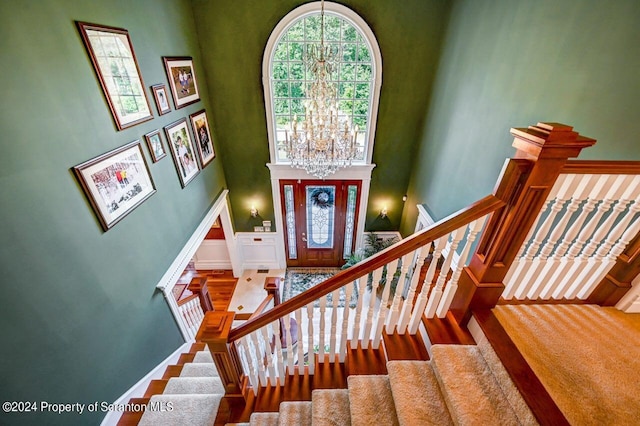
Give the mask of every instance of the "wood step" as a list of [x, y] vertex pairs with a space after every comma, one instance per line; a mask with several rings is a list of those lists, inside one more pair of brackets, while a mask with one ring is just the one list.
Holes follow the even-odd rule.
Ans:
[[146, 390], [143, 398], [149, 398], [154, 395], [158, 394], [162, 394], [168, 382], [168, 379], [160, 379], [156, 380], [152, 380]]
[[475, 345], [475, 341], [467, 329], [459, 326], [450, 310], [444, 318], [439, 318], [427, 319], [423, 317], [423, 323], [425, 326], [431, 344], [443, 344], [466, 345]]
[[162, 378], [163, 379], [169, 379], [173, 377], [177, 377], [181, 375], [180, 374], [183, 368], [183, 365], [169, 365], [165, 370], [165, 372]]
[[412, 335], [408, 333], [402, 334], [398, 334], [397, 331], [392, 334], [383, 333], [384, 345], [386, 353], [386, 357], [388, 361], [397, 360], [429, 360], [429, 354], [425, 344], [420, 334]]
[[177, 362], [177, 365], [183, 365], [187, 363], [193, 362], [194, 356], [195, 358], [195, 353], [185, 353], [181, 354]]
[[194, 353], [207, 349], [207, 347], [205, 343], [201, 342], [195, 342], [197, 343], [193, 343], [190, 348], [189, 353]]

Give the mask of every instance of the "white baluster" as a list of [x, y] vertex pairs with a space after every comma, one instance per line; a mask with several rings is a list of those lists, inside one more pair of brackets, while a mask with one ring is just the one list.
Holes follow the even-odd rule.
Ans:
[[340, 292], [340, 288], [332, 292], [332, 309], [331, 320], [330, 343], [330, 347], [329, 358], [331, 363], [335, 362], [336, 348], [337, 322], [337, 316], [339, 300]]
[[[604, 221], [603, 223], [598, 225], [589, 242], [584, 248], [577, 260], [577, 264], [574, 268], [566, 295], [567, 299], [573, 299], [587, 282], [589, 277], [593, 276], [592, 269], [596, 267], [596, 262], [588, 262], [600, 244], [602, 244], [611, 229], [617, 220], [621, 212], [625, 210], [630, 201], [623, 199], [616, 203], [612, 211]], [[598, 209], [598, 213], [604, 214], [615, 201], [624, 196], [623, 192], [629, 193], [634, 176], [619, 175], [605, 197], [605, 199]]]
[[[552, 269], [552, 265], [560, 259], [558, 258], [549, 258], [558, 241], [564, 233], [571, 218], [583, 200], [574, 196], [567, 207], [560, 221], [553, 229], [550, 235], [542, 249], [539, 256], [535, 258], [531, 267], [532, 270], [531, 275], [535, 280], [527, 296], [530, 299], [534, 300], [538, 298], [544, 286], [547, 272]], [[580, 182], [586, 182], [588, 179], [581, 179]]]
[[433, 290], [429, 296], [426, 305], [426, 311], [422, 301], [419, 305], [419, 308], [414, 310], [410, 327], [411, 334], [415, 334], [417, 330], [423, 314], [425, 314], [427, 318], [432, 318], [434, 317], [444, 289], [444, 285], [454, 257], [457, 248], [466, 231], [466, 227], [462, 227], [455, 230], [450, 234], [452, 239], [448, 247], [448, 252], [439, 274], [437, 281]]
[[525, 269], [526, 256], [525, 251], [539, 223], [542, 216], [547, 210], [551, 201], [551, 198], [547, 198], [544, 203], [531, 227], [518, 252], [504, 278], [503, 282], [505, 286], [501, 296], [507, 300], [512, 299], [516, 288], [520, 282], [520, 276]]
[[526, 253], [524, 264], [525, 274], [521, 280], [517, 285], [517, 288], [513, 294], [517, 299], [525, 299], [528, 293], [534, 284], [537, 270], [539, 263], [534, 266], [534, 257], [538, 255], [538, 250], [542, 244], [548, 237], [555, 219], [575, 190], [578, 184], [580, 179], [574, 179], [575, 175], [561, 175], [557, 183], [554, 185], [554, 189], [558, 187], [556, 198], [551, 208], [550, 212], [538, 230]]
[[254, 352], [251, 347], [252, 347], [249, 336], [246, 336], [239, 340], [244, 349], [245, 355], [247, 359], [249, 366], [249, 371], [247, 371], [249, 378], [250, 383], [253, 389], [254, 395], [257, 395], [259, 386], [258, 375], [257, 360]]
[[382, 274], [382, 268], [377, 268], [373, 273], [373, 277], [372, 286], [366, 320], [362, 335], [362, 347], [367, 349], [370, 347], [371, 339], [371, 332], [373, 320], [373, 316], [377, 297], [377, 291]]
[[565, 270], [570, 261], [567, 253], [572, 243], [576, 238], [588, 216], [594, 209], [598, 201], [597, 194], [602, 188], [604, 181], [600, 179], [601, 175], [584, 175], [583, 179], [585, 183], [585, 192], [578, 195], [584, 195], [586, 201], [580, 210], [578, 215], [569, 228], [558, 247], [556, 247], [555, 251], [547, 267], [543, 268], [543, 274], [541, 274], [547, 282], [540, 294], [541, 298], [546, 300], [552, 297], [553, 293], [560, 282], [559, 277], [562, 277]]
[[345, 299], [346, 297], [345, 305], [343, 309], [343, 313], [341, 335], [339, 353], [339, 362], [345, 362], [346, 356], [346, 351], [348, 336], [347, 334], [348, 330], [348, 325], [350, 313], [350, 302], [352, 295], [354, 285], [358, 285], [356, 281], [352, 283], [347, 285], [345, 289]]
[[450, 279], [446, 285], [444, 293], [436, 311], [436, 315], [440, 318], [444, 318], [452, 302], [458, 287], [458, 283], [460, 276], [469, 256], [471, 248], [478, 235], [485, 223], [487, 216], [473, 221], [469, 225], [469, 233], [465, 245], [458, 261], [458, 264]]
[[604, 213], [609, 209], [614, 200], [608, 199], [603, 199], [607, 188], [611, 188], [616, 177], [615, 175], [602, 175], [598, 183], [604, 182], [597, 193], [596, 198], [602, 200], [596, 211], [583, 228], [574, 243], [570, 248], [567, 257], [569, 267], [564, 269], [563, 274], [558, 276], [560, 281], [552, 295], [553, 298], [558, 299], [568, 296], [567, 291], [572, 279], [577, 270], [581, 268], [581, 263], [578, 257], [584, 246], [594, 233]]
[[378, 350], [382, 334], [383, 329], [386, 321], [386, 315], [387, 315], [390, 290], [394, 276], [397, 270], [399, 259], [396, 259], [387, 265], [387, 270], [386, 281], [381, 298], [374, 334], [373, 343], [373, 348]]
[[287, 366], [287, 374], [293, 376], [294, 372], [293, 357], [294, 359], [293, 349], [291, 329], [291, 319], [289, 314], [282, 318], [284, 329], [286, 346], [285, 347]]
[[302, 308], [295, 310], [295, 316], [297, 324], [297, 350], [298, 356], [297, 354], [298, 375], [304, 375], [304, 347], [303, 340], [302, 317]]
[[257, 331], [250, 334], [255, 350], [256, 356], [256, 363], [259, 382], [262, 387], [265, 387], [267, 384], [267, 380], [265, 370], [265, 360], [261, 345], [258, 337], [259, 333]]
[[322, 296], [320, 299], [320, 314], [319, 321], [320, 319], [319, 326], [319, 342], [318, 363], [324, 363], [325, 359], [325, 322], [326, 305], [327, 301], [326, 296]]
[[409, 280], [407, 276], [407, 272], [410, 265], [411, 259], [413, 256], [414, 252], [412, 252], [404, 256], [403, 256], [400, 276], [398, 280], [398, 283], [394, 297], [392, 306], [390, 310], [385, 328], [386, 334], [392, 334], [398, 323], [400, 315], [400, 305], [402, 302], [402, 298], [409, 283]]
[[272, 324], [274, 334], [276, 357], [277, 369], [277, 373], [280, 383], [280, 385], [284, 385], [285, 381], [285, 368], [284, 361], [282, 353], [281, 336], [280, 331], [280, 320], [275, 320]]
[[361, 277], [355, 280], [355, 284], [358, 289], [358, 298], [356, 306], [356, 311], [354, 321], [354, 326], [352, 334], [350, 343], [351, 349], [356, 349], [359, 340], [360, 330], [361, 315], [363, 307], [364, 291], [365, 293], [367, 279], [365, 275], [365, 277]]
[[593, 273], [583, 288], [576, 296], [581, 299], [586, 299], [600, 282], [607, 274], [615, 264], [619, 255], [623, 252], [629, 242], [639, 231], [634, 228], [640, 224], [640, 216], [629, 228], [628, 226], [633, 217], [640, 211], [640, 193], [629, 211], [617, 225], [613, 229], [603, 244], [598, 248], [594, 262], [598, 269]]
[[261, 327], [261, 338], [265, 348], [264, 357], [266, 359], [268, 375], [268, 380], [272, 387], [276, 385], [277, 376], [275, 368], [273, 364], [273, 355], [271, 352], [271, 348], [269, 334], [269, 326]]
[[314, 374], [315, 366], [315, 357], [314, 344], [315, 346], [314, 337], [314, 329], [313, 325], [314, 315], [314, 302], [312, 302], [307, 305], [308, 331], [308, 351], [307, 353], [309, 374]]
[[[429, 253], [432, 244], [428, 243], [415, 251], [416, 259], [413, 270], [411, 274], [411, 279], [408, 293], [401, 310], [400, 317], [397, 330], [400, 335], [405, 333], [411, 317], [411, 313], [413, 308], [416, 290], [419, 283], [420, 274]], [[436, 247], [433, 254], [431, 262], [435, 272], [435, 264], [438, 260], [442, 249], [437, 250], [438, 242], [446, 243], [446, 238], [443, 237], [435, 241]], [[429, 283], [426, 279], [425, 281], [425, 286]], [[432, 268], [430, 264], [429, 271]], [[443, 244], [441, 248], [445, 248]]]

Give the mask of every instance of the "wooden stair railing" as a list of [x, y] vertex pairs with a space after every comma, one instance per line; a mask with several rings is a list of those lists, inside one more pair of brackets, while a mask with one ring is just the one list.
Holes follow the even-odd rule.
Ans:
[[[259, 386], [276, 385], [278, 380], [283, 383], [286, 375], [300, 374], [304, 364], [312, 375], [316, 359], [320, 362], [337, 360], [344, 362], [348, 341], [353, 349], [361, 339], [362, 347], [378, 348], [384, 329], [388, 333], [408, 331], [415, 334], [425, 312], [432, 316], [445, 316], [457, 289], [457, 282], [474, 240], [488, 217], [505, 203], [494, 195], [489, 195], [476, 203], [407, 238], [352, 267], [342, 271], [318, 285], [233, 329], [234, 312], [208, 312], [196, 340], [207, 343], [227, 390], [227, 395], [240, 395], [242, 387], [241, 378], [247, 375], [255, 393]], [[435, 278], [435, 266], [440, 263], [445, 273], [438, 274], [432, 292], [430, 284], [423, 285], [418, 293], [420, 271], [426, 257], [431, 253], [432, 259], [425, 278], [429, 284]], [[373, 276], [371, 292], [367, 293], [366, 286], [369, 273]], [[456, 265], [455, 259], [457, 246], [463, 247]], [[394, 296], [390, 293], [393, 282], [397, 288]], [[377, 288], [382, 284], [384, 288], [378, 298]], [[406, 303], [402, 303], [402, 294], [407, 294]], [[319, 324], [319, 330], [314, 330], [314, 321]], [[357, 303], [351, 298], [358, 293]], [[271, 348], [271, 342], [275, 342], [275, 352]], [[349, 318], [352, 309], [355, 317]], [[441, 255], [444, 262], [438, 262]], [[291, 346], [282, 343], [293, 342]]]
[[464, 268], [460, 281], [460, 290], [452, 304], [451, 311], [459, 324], [466, 324], [470, 318], [472, 309], [490, 309], [496, 305], [505, 289], [504, 280], [514, 260], [521, 252], [522, 243], [528, 238], [539, 213], [569, 158], [578, 156], [582, 150], [595, 144], [596, 140], [581, 136], [570, 126], [558, 123], [540, 123], [526, 128], [511, 128], [511, 134], [515, 137], [512, 145], [517, 150], [515, 159], [508, 160], [503, 169], [499, 185], [493, 193], [507, 203], [500, 211], [493, 215], [482, 235], [476, 251], [472, 257], [468, 267]]
[[[616, 263], [620, 265], [616, 271], [632, 269], [621, 264], [626, 258], [621, 255], [640, 230], [640, 217], [635, 217], [640, 210], [640, 162], [590, 161], [569, 161], [564, 166], [544, 205], [531, 229], [530, 236], [524, 241], [516, 258], [504, 280], [506, 288], [502, 296], [507, 304], [511, 300], [545, 302], [550, 300], [561, 301], [582, 301], [590, 299], [592, 303], [615, 304], [631, 286], [631, 281], [635, 275], [606, 276]], [[627, 255], [626, 259], [633, 258], [633, 244], [631, 256]]]
[[[581, 136], [569, 126], [556, 123], [539, 123], [526, 129], [511, 129], [517, 151], [515, 158], [507, 161], [493, 194], [392, 246], [295, 297], [280, 304], [236, 328], [231, 328], [234, 312], [208, 312], [198, 334], [198, 339], [208, 344], [229, 395], [240, 395], [241, 377], [247, 377], [256, 393], [259, 386], [282, 384], [286, 375], [299, 374], [306, 369], [311, 375], [316, 361], [344, 361], [346, 345], [378, 348], [383, 331], [415, 334], [424, 314], [426, 318], [451, 316], [460, 326], [465, 326], [473, 310], [493, 308], [506, 290], [504, 282], [516, 258], [527, 255], [526, 249], [533, 244], [532, 252], [543, 244], [534, 231], [548, 198], [559, 193], [554, 186], [563, 173], [589, 170], [595, 165], [584, 162], [570, 162], [568, 158], [578, 156], [581, 150], [594, 144], [595, 140]], [[622, 267], [638, 268], [640, 245], [636, 236], [624, 253], [623, 265], [616, 269], [621, 260], [603, 281], [619, 282], [618, 277], [629, 279]], [[488, 221], [474, 254], [469, 252], [487, 217]], [[621, 168], [629, 175], [637, 165], [625, 161]], [[621, 234], [630, 241], [636, 221]], [[369, 301], [365, 298], [367, 276], [372, 277]], [[600, 292], [610, 299], [617, 290], [608, 288]], [[298, 331], [292, 331], [291, 322], [281, 319], [294, 318]], [[299, 341], [285, 348], [281, 341], [292, 342], [292, 337]], [[543, 236], [551, 227], [551, 219], [544, 227]], [[395, 295], [390, 293], [391, 283], [396, 285]], [[616, 228], [613, 218], [606, 227]], [[539, 239], [531, 243], [524, 243], [532, 237]], [[268, 344], [276, 341], [275, 352]], [[460, 252], [458, 263], [453, 257]], [[376, 291], [383, 285], [381, 295]], [[314, 330], [314, 319], [319, 329]], [[471, 261], [465, 266], [469, 254]], [[343, 309], [350, 304], [352, 309]]]

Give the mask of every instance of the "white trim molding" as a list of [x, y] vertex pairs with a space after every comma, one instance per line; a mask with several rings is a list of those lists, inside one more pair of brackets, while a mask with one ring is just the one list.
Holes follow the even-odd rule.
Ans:
[[234, 276], [239, 276], [240, 270], [237, 263], [236, 245], [227, 202], [228, 190], [225, 189], [216, 200], [201, 222], [171, 265], [156, 286], [163, 294], [180, 330], [185, 342], [193, 341], [188, 329], [183, 320], [176, 301], [173, 296], [172, 290], [183, 272], [197, 251], [217, 217], [220, 216], [222, 226], [226, 237], [226, 241]]
[[[274, 212], [276, 227], [276, 246], [277, 256], [280, 261], [277, 269], [282, 269], [286, 268], [286, 260], [284, 226], [284, 220], [282, 214], [282, 201], [280, 191], [280, 180], [307, 180], [312, 178], [303, 170], [293, 168], [289, 165], [275, 164], [266, 164], [270, 171], [272, 186], [272, 195], [274, 202]], [[363, 247], [366, 215], [370, 188], [371, 176], [375, 164], [352, 166], [348, 168], [339, 170], [330, 178], [337, 180], [357, 180], [361, 181], [361, 190], [357, 222], [355, 248], [356, 250]]]
[[[167, 367], [177, 363], [181, 354], [189, 351], [190, 343], [184, 343], [163, 361], [142, 378], [114, 402], [114, 404], [127, 404], [131, 398], [140, 398], [144, 396], [144, 394], [152, 380], [161, 379], [163, 376]], [[101, 426], [116, 426], [118, 423], [123, 413], [122, 411], [115, 410], [113, 411], [108, 411], [101, 423]]]

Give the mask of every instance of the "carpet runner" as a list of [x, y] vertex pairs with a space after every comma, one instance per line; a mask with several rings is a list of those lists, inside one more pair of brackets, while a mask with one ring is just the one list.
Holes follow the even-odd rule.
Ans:
[[219, 377], [209, 350], [205, 349], [196, 353], [193, 361], [184, 365], [179, 377], [174, 377], [169, 380], [162, 394], [152, 396], [147, 409], [142, 416], [138, 425], [143, 426], [154, 426], [161, 425], [165, 426], [178, 425], [202, 426], [214, 424], [220, 402], [224, 394], [224, 388]]
[[278, 413], [252, 413], [248, 426], [294, 426], [305, 425], [320, 426], [339, 425], [343, 426], [396, 425], [404, 426], [431, 425], [537, 425], [533, 416], [519, 418], [505, 396], [502, 381], [493, 374], [478, 346], [450, 345], [433, 345], [431, 361], [391, 361], [387, 363], [389, 375], [357, 375], [348, 377], [348, 389], [337, 389], [313, 390], [312, 401], [282, 402]]

